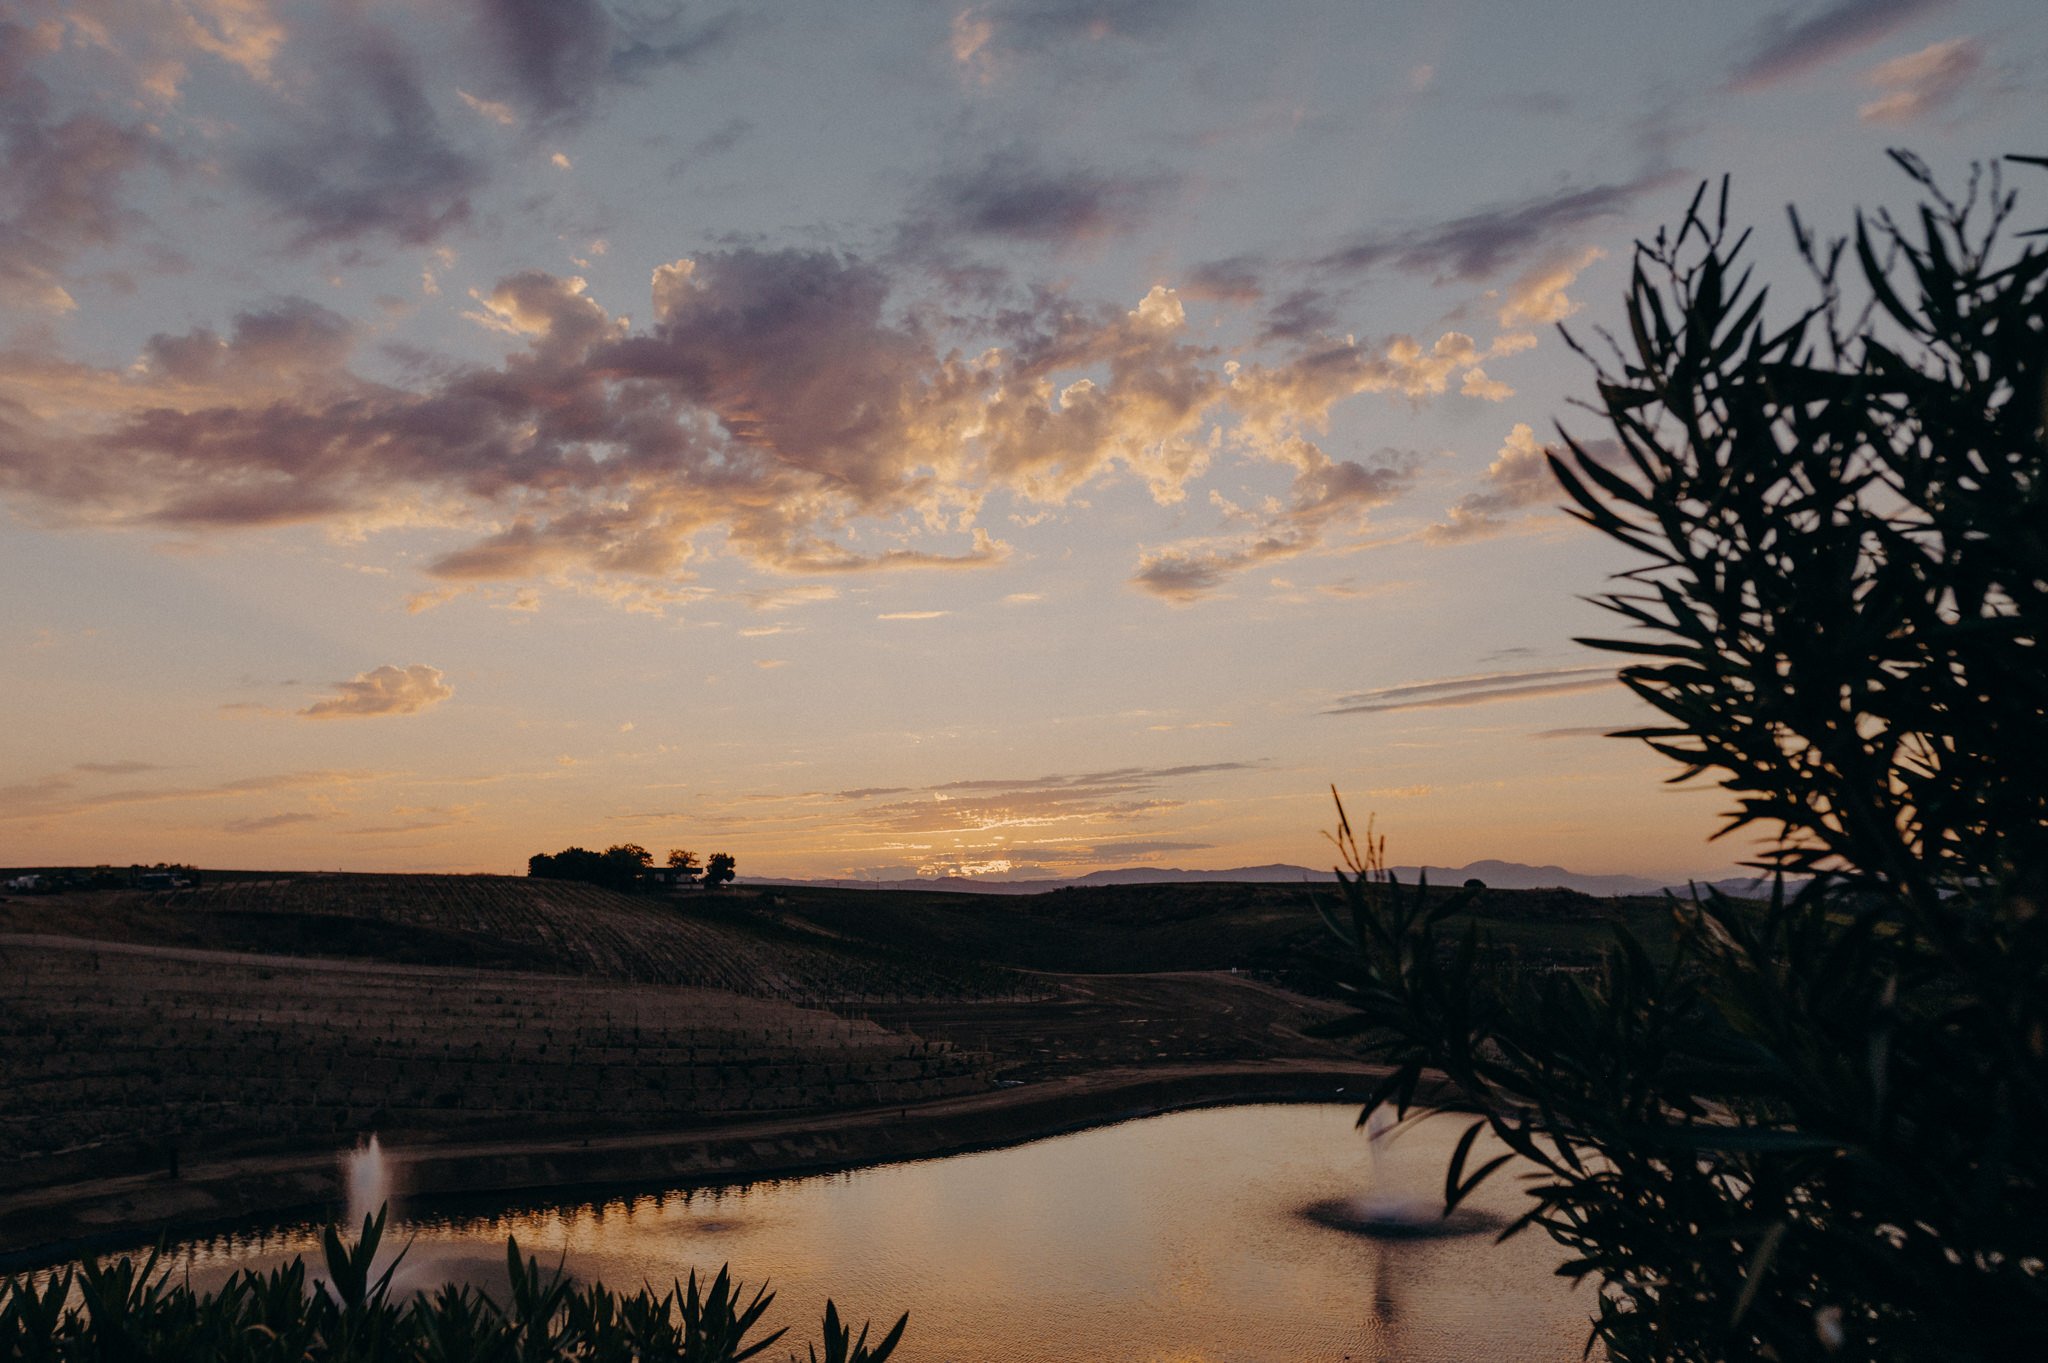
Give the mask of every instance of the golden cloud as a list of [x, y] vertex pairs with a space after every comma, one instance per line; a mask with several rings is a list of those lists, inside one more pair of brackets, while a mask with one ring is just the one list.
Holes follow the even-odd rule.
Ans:
[[[1140, 559], [1140, 584], [1177, 600], [1248, 564], [1310, 550], [1406, 485], [1399, 470], [1330, 458], [1311, 442], [1337, 403], [1373, 392], [1421, 401], [1454, 390], [1494, 399], [1508, 392], [1480, 367], [1528, 343], [1513, 333], [1485, 346], [1457, 331], [1431, 341], [1321, 338], [1276, 361], [1246, 364], [1222, 346], [1194, 339], [1182, 297], [1162, 283], [1126, 309], [1045, 299], [1036, 313], [1007, 321], [999, 347], [941, 350], [927, 328], [889, 314], [893, 280], [880, 268], [828, 252], [731, 250], [665, 264], [650, 279], [655, 321], [637, 330], [595, 300], [583, 278], [524, 270], [476, 293], [471, 318], [515, 343], [502, 365], [434, 374], [414, 387], [369, 381], [350, 370], [359, 328], [319, 305], [293, 300], [239, 316], [227, 330], [152, 337], [136, 367], [107, 370], [19, 350], [0, 355], [0, 493], [58, 523], [171, 525], [191, 533], [310, 521], [358, 536], [389, 525], [487, 526], [426, 565], [450, 586], [545, 579], [649, 610], [696, 595], [695, 559], [712, 550], [791, 575], [984, 567], [1011, 551], [975, 521], [991, 495], [1056, 507], [1090, 484], [1134, 478], [1159, 505], [1176, 505], [1219, 458], [1291, 466], [1295, 485], [1260, 523], [1230, 526], [1215, 543], [1162, 546]], [[445, 590], [415, 594], [415, 611], [446, 600]]]
[[315, 719], [364, 718], [418, 713], [449, 699], [454, 693], [439, 669], [416, 663], [403, 668], [392, 665], [379, 666], [348, 681], [336, 683], [334, 695], [317, 701], [296, 713], [301, 717]]

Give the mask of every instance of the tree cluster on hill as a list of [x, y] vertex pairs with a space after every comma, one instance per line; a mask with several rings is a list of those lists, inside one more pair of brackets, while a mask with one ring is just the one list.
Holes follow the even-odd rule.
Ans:
[[714, 853], [701, 867], [695, 854], [685, 849], [673, 849], [668, 853], [667, 864], [675, 883], [692, 884], [701, 883], [703, 888], [714, 889], [733, 880], [735, 871], [735, 860], [730, 854]]
[[635, 887], [652, 864], [651, 854], [636, 844], [620, 844], [599, 853], [574, 845], [554, 854], [534, 854], [528, 860], [528, 875], [532, 877], [586, 882], [618, 890], [629, 890]]
[[1527, 1217], [1572, 1253], [1561, 1272], [1600, 1281], [1596, 1331], [1614, 1360], [2048, 1358], [2048, 762], [2048, 690], [2040, 680], [2048, 587], [2048, 251], [2002, 248], [2013, 200], [1992, 170], [1952, 200], [1913, 157], [1895, 155], [1928, 198], [1911, 221], [1859, 216], [1853, 237], [1822, 244], [1793, 214], [1794, 237], [1818, 284], [1818, 300], [1775, 330], [1725, 220], [1696, 199], [1679, 232], [1640, 247], [1627, 301], [1627, 338], [1599, 368], [1597, 409], [1613, 442], [1567, 442], [1551, 462], [1579, 518], [1642, 557], [1601, 604], [1631, 627], [1624, 637], [1582, 641], [1632, 658], [1619, 677], [1659, 718], [1629, 734], [1736, 797], [1726, 828], [1774, 835], [1760, 870], [1812, 879], [1761, 907], [1708, 896], [1673, 903], [1677, 933], [1664, 951], [1622, 932], [1597, 972], [1536, 978], [1495, 965], [1480, 937], [1439, 941], [1446, 906], [1393, 884], [1370, 829], [1361, 847], [1338, 811], [1345, 908], [1330, 925], [1356, 949], [1354, 1029], [1396, 1070], [1367, 1105], [1408, 1105], [1425, 1067], [1444, 1073], [1481, 1115], [1450, 1164], [1445, 1194], [1452, 1205], [1510, 1158], [1474, 1154], [1485, 1129], [1537, 1174]]
[[617, 890], [630, 890], [659, 878], [666, 883], [701, 884], [704, 888], [713, 889], [734, 879], [735, 859], [724, 853], [713, 853], [700, 872], [695, 854], [682, 849], [672, 849], [667, 858], [668, 875], [656, 873], [652, 854], [643, 847], [631, 843], [612, 846], [600, 853], [572, 845], [555, 854], [534, 854], [528, 860], [529, 877], [586, 882]]

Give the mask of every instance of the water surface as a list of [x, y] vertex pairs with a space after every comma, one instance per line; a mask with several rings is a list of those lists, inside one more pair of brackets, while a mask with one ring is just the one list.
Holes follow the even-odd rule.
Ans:
[[[504, 1236], [576, 1277], [628, 1289], [730, 1265], [748, 1283], [768, 1279], [777, 1293], [771, 1320], [792, 1326], [784, 1346], [812, 1340], [827, 1295], [852, 1319], [875, 1318], [878, 1332], [906, 1308], [911, 1318], [900, 1361], [1061, 1359], [1084, 1363], [1262, 1363], [1278, 1360], [1564, 1363], [1581, 1357], [1591, 1296], [1553, 1276], [1563, 1254], [1537, 1232], [1497, 1245], [1490, 1234], [1387, 1240], [1349, 1235], [1301, 1215], [1310, 1204], [1374, 1192], [1432, 1195], [1466, 1119], [1438, 1116], [1398, 1129], [1374, 1161], [1349, 1105], [1258, 1105], [1172, 1114], [993, 1151], [810, 1177], [459, 1217], [427, 1214], [409, 1221], [408, 1279], [463, 1276], [501, 1297]], [[197, 1285], [316, 1248], [311, 1227], [256, 1237], [229, 1237], [181, 1247], [177, 1260]], [[1515, 1181], [1500, 1177], [1473, 1199], [1478, 1212], [1509, 1218], [1526, 1204]]]

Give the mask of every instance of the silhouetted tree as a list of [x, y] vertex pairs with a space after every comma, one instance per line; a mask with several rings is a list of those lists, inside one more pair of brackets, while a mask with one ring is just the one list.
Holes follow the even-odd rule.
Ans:
[[703, 884], [705, 888], [714, 889], [733, 880], [735, 872], [735, 861], [732, 856], [722, 853], [712, 853], [709, 858], [703, 876]]
[[2048, 762], [2048, 702], [2039, 643], [2048, 618], [2048, 253], [2003, 247], [2012, 200], [1992, 171], [1952, 201], [1914, 158], [1896, 157], [1929, 198], [1910, 224], [1860, 215], [1851, 239], [1821, 244], [1794, 215], [1794, 237], [1820, 285], [1818, 301], [1775, 331], [1720, 212], [1695, 201], [1678, 231], [1640, 247], [1627, 301], [1627, 339], [1598, 370], [1598, 408], [1617, 446], [1574, 441], [1551, 462], [1579, 518], [1644, 559], [1601, 604], [1633, 628], [1628, 637], [1583, 641], [1634, 659], [1619, 676], [1661, 719], [1629, 734], [1736, 796], [1727, 826], [1776, 836], [1759, 868], [1814, 877], [1760, 909], [1720, 898], [1674, 903], [1677, 937], [1662, 961], [1624, 931], [1598, 972], [1536, 979], [1494, 968], [1476, 933], [1450, 952], [1436, 929], [1447, 908], [1394, 885], [1369, 831], [1362, 849], [1338, 809], [1348, 921], [1330, 923], [1357, 948], [1355, 1030], [1397, 1068], [1369, 1103], [1409, 1104], [1424, 1067], [1440, 1070], [1483, 1115], [1447, 1171], [1452, 1204], [1501, 1164], [1466, 1168], [1482, 1127], [1541, 1170], [1527, 1218], [1573, 1252], [1565, 1271], [1601, 1280], [1596, 1330], [1616, 1359], [2048, 1357]]
[[606, 850], [605, 859], [614, 876], [625, 878], [627, 884], [636, 883], [653, 864], [652, 855], [643, 847], [631, 843], [612, 846]]
[[680, 880], [693, 884], [701, 873], [698, 859], [694, 853], [683, 849], [671, 849], [667, 857], [667, 865], [676, 871]]
[[600, 853], [573, 846], [554, 854], [536, 854], [528, 859], [529, 877], [581, 881], [621, 890], [632, 889], [652, 865], [652, 855], [636, 844], [615, 845]]

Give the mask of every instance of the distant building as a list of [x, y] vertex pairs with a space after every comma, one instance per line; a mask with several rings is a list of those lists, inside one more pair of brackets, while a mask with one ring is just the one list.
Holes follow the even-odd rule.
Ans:
[[689, 868], [687, 875], [683, 868], [659, 866], [646, 869], [641, 874], [642, 882], [670, 889], [690, 887], [696, 885], [696, 878], [701, 872], [701, 868]]

